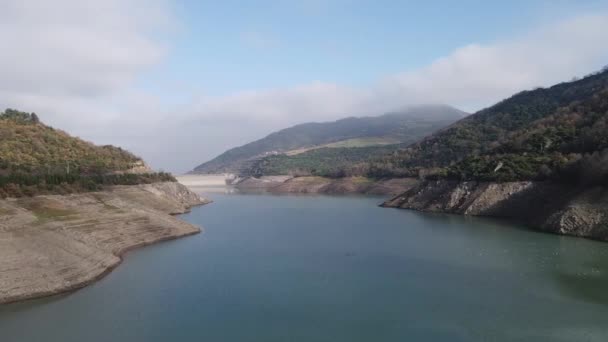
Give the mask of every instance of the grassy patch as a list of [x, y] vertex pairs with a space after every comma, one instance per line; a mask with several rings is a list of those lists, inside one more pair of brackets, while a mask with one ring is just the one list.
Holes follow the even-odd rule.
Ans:
[[1, 208], [0, 206], [0, 216], [6, 216], [14, 214], [14, 210], [6, 208]]
[[66, 209], [50, 208], [38, 208], [31, 211], [37, 218], [39, 223], [45, 223], [51, 221], [66, 221], [74, 218], [77, 213], [76, 211]]
[[307, 147], [296, 149], [285, 152], [285, 156], [295, 156], [307, 152], [320, 149], [327, 148], [357, 148], [377, 146], [393, 145], [401, 143], [397, 139], [386, 137], [368, 137], [366, 138], [356, 138], [339, 141], [322, 145], [315, 146], [311, 147]]
[[37, 198], [39, 199], [24, 199], [19, 202], [20, 205], [34, 214], [38, 220], [38, 223], [45, 223], [51, 221], [64, 221], [76, 218], [77, 211], [66, 208], [59, 202], [53, 200]]
[[328, 181], [328, 179], [323, 177], [317, 176], [305, 176], [303, 177], [297, 177], [293, 179], [294, 182], [305, 183], [310, 184], [323, 183]]
[[365, 138], [356, 138], [344, 140], [324, 145], [321, 147], [338, 148], [368, 147], [371, 146], [397, 144], [401, 142], [399, 140], [388, 137], [369, 137]]

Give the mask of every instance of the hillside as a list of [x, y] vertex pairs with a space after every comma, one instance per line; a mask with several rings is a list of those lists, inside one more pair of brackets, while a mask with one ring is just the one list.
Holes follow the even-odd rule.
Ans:
[[421, 141], [397, 152], [386, 156], [368, 166], [366, 172], [372, 176], [422, 175], [467, 180], [489, 180], [506, 181], [556, 178], [564, 180], [577, 178], [579, 172], [593, 164], [600, 164], [606, 159], [604, 150], [608, 147], [607, 127], [608, 113], [608, 70], [604, 70], [577, 81], [562, 83], [549, 88], [522, 92], [493, 106], [480, 111]]
[[308, 151], [293, 155], [289, 155], [283, 154], [268, 156], [255, 161], [247, 168], [241, 171], [241, 175], [252, 176], [290, 175], [297, 176], [318, 176], [334, 178], [339, 178], [347, 176], [346, 171], [353, 173], [356, 169], [356, 165], [360, 165], [364, 164], [378, 156], [386, 155], [399, 149], [405, 146], [404, 144], [391, 144], [389, 145], [382, 145], [358, 147], [325, 147]]
[[171, 175], [151, 173], [142, 160], [129, 152], [115, 146], [97, 146], [43, 124], [36, 114], [9, 109], [0, 113], [0, 197], [30, 195], [52, 192], [59, 193], [98, 189], [101, 184], [135, 184], [151, 182], [157, 180], [172, 180]]
[[113, 146], [98, 146], [70, 136], [66, 133], [40, 123], [36, 115], [16, 111], [8, 109], [4, 113], [0, 113], [0, 174], [6, 174], [14, 172], [41, 173], [57, 173], [69, 169], [75, 173], [106, 172], [124, 170], [129, 169], [142, 162], [141, 159], [126, 151]]
[[608, 69], [576, 81], [559, 84], [549, 88], [523, 92], [478, 113], [392, 156], [385, 157], [385, 161], [410, 172], [425, 176], [419, 183], [383, 204], [388, 207], [411, 209], [422, 211], [508, 218], [538, 230], [608, 241], [608, 134]]
[[309, 123], [298, 125], [273, 133], [262, 139], [227, 151], [214, 159], [195, 168], [192, 172], [206, 174], [229, 172], [238, 172], [249, 169], [252, 163], [265, 156], [281, 154], [295, 154], [321, 148], [352, 148], [415, 142], [418, 139], [465, 116], [465, 113], [448, 106], [433, 105], [413, 107], [404, 110], [375, 117], [348, 118], [326, 123]]

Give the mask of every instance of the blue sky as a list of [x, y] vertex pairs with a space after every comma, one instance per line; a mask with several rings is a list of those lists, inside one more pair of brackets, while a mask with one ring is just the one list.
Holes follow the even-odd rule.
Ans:
[[552, 22], [580, 12], [590, 12], [606, 8], [606, 1], [351, 1], [344, 0], [274, 1], [205, 1], [181, 0], [173, 5], [180, 26], [171, 37], [169, 55], [161, 67], [143, 76], [142, 87], [160, 88], [166, 94], [163, 84], [173, 84], [202, 91], [210, 95], [225, 95], [238, 90], [286, 87], [316, 81], [327, 81], [357, 86], [363, 86], [387, 75], [422, 67], [460, 47], [473, 42], [482, 44], [510, 38], [522, 34], [544, 22]]
[[45, 122], [96, 143], [120, 145], [143, 157], [152, 167], [182, 173], [230, 148], [261, 138], [276, 130], [309, 121], [330, 121], [349, 116], [377, 115], [407, 106], [425, 103], [444, 103], [472, 113], [523, 90], [550, 85], [583, 76], [608, 64], [608, 0], [501, 1], [285, 0], [196, 1], [189, 0], [2, 0], [0, 6], [0, 43], [11, 48], [0, 53], [0, 105], [38, 112]]

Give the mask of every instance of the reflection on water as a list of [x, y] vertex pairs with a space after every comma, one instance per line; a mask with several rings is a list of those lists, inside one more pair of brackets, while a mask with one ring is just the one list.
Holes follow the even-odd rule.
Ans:
[[586, 240], [540, 233], [494, 220], [379, 208], [380, 199], [363, 197], [227, 195], [209, 193], [214, 204], [197, 208], [182, 218], [207, 228], [203, 234], [142, 249], [127, 256], [125, 263], [101, 282], [68, 296], [0, 308], [0, 329], [3, 342], [56, 341], [147, 341], [295, 341], [450, 341], [608, 341], [608, 304], [604, 289], [608, 288], [608, 244]]
[[233, 194], [238, 193], [238, 190], [232, 186], [228, 185], [227, 179], [229, 179], [232, 175], [224, 174], [220, 174], [216, 175], [184, 175], [176, 177], [179, 182], [187, 186], [191, 189], [201, 194]]
[[240, 191], [236, 188], [232, 186], [227, 186], [189, 186], [190, 189], [200, 194], [205, 197], [211, 198], [213, 194], [238, 194]]

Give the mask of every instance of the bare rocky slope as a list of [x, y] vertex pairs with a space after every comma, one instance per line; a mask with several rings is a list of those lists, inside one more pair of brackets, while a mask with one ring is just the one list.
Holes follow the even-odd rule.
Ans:
[[250, 177], [238, 180], [235, 186], [242, 191], [264, 191], [274, 193], [368, 194], [396, 196], [381, 205], [385, 207], [411, 209], [420, 211], [503, 218], [522, 223], [534, 229], [547, 232], [608, 241], [608, 188], [599, 186], [586, 187], [548, 182], [526, 181], [500, 183], [496, 182], [458, 181], [447, 180], [421, 181], [415, 178], [388, 179], [379, 181], [360, 177], [334, 179], [315, 177], [266, 176], [258, 178]]
[[419, 182], [414, 178], [406, 178], [379, 180], [374, 180], [362, 177], [349, 177], [333, 179], [329, 178], [312, 176], [297, 177], [287, 176], [264, 176], [258, 178], [250, 177], [239, 179], [233, 185], [238, 189], [242, 191], [263, 191], [275, 193], [310, 193], [333, 194], [358, 194], [381, 195], [394, 195], [406, 191]]
[[521, 92], [488, 108], [484, 109], [417, 143], [388, 157], [387, 162], [405, 169], [418, 170], [427, 180], [386, 202], [385, 206], [425, 211], [510, 218], [524, 223], [538, 230], [608, 241], [608, 79], [608, 67], [580, 79], [562, 83], [550, 87]]
[[385, 207], [412, 209], [428, 212], [438, 212], [480, 216], [487, 216], [507, 218], [521, 222], [535, 229], [548, 232], [590, 238], [604, 241], [608, 240], [608, 189], [600, 186], [582, 188], [577, 186], [544, 182], [525, 181], [500, 183], [486, 182], [465, 182], [440, 180], [422, 182], [403, 193], [384, 203]]
[[177, 182], [165, 182], [130, 186], [113, 186], [104, 191], [69, 195], [52, 195], [0, 200], [0, 303], [4, 303], [52, 295], [80, 288], [100, 278], [119, 264], [124, 253], [131, 249], [162, 241], [199, 233], [200, 228], [179, 220], [171, 215], [187, 212], [191, 206], [209, 203]]

